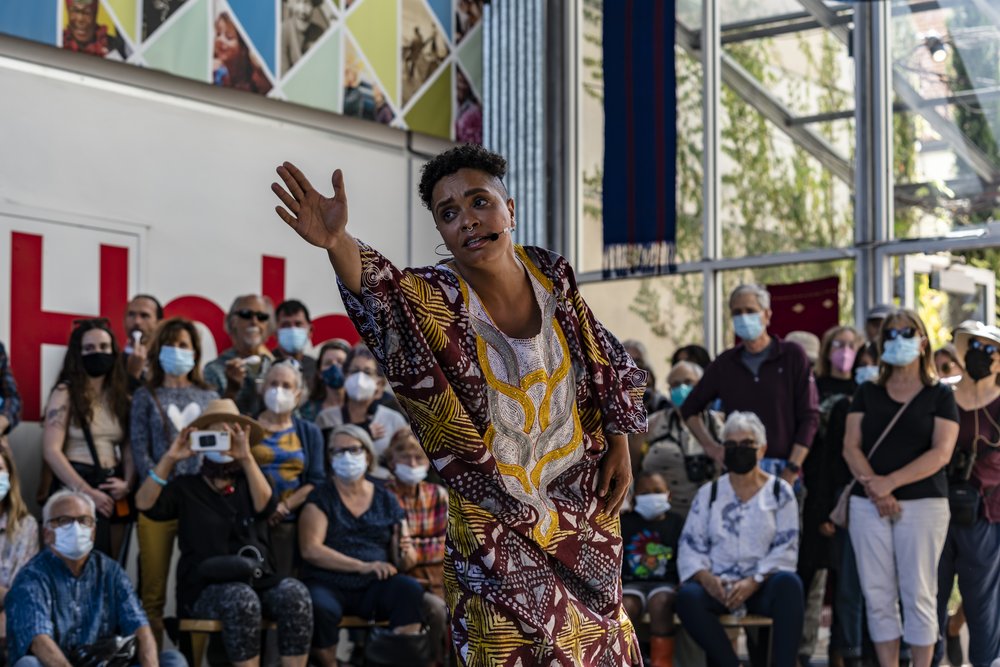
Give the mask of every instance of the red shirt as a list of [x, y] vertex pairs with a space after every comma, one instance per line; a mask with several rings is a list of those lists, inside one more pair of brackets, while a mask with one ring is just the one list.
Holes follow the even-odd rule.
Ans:
[[976, 415], [978, 411], [978, 432], [981, 437], [978, 441], [977, 457], [972, 472], [971, 479], [984, 495], [984, 515], [989, 523], [1000, 523], [1000, 449], [989, 445], [1000, 441], [1000, 432], [994, 424], [1000, 424], [1000, 397], [983, 408], [968, 412], [959, 406], [960, 427], [956, 446], [970, 452], [976, 433]]

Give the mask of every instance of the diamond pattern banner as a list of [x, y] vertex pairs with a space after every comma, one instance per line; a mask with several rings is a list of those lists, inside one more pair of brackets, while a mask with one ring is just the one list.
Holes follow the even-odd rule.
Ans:
[[117, 60], [175, 75], [454, 140], [482, 141], [482, 0], [0, 0], [0, 32], [88, 55]]

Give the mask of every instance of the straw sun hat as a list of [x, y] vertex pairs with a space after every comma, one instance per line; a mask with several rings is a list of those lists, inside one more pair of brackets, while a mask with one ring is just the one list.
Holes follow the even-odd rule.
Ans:
[[240, 413], [234, 401], [228, 398], [210, 401], [201, 415], [189, 425], [195, 429], [205, 429], [217, 423], [239, 424], [250, 428], [249, 443], [252, 446], [262, 441], [264, 437], [264, 430], [257, 421]]

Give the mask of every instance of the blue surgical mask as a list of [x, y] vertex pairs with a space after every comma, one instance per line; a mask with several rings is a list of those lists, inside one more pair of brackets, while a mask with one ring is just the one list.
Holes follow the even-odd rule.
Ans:
[[326, 386], [335, 389], [339, 389], [345, 386], [345, 377], [342, 369], [338, 364], [333, 364], [322, 371], [321, 374], [323, 380]]
[[681, 406], [693, 390], [693, 386], [686, 384], [682, 384], [675, 387], [670, 387], [670, 399], [673, 405], [678, 408]]
[[218, 464], [224, 464], [233, 462], [235, 459], [229, 455], [214, 451], [207, 452], [204, 452], [204, 457], [208, 460]]
[[7, 497], [10, 487], [10, 477], [9, 472], [5, 471], [0, 471], [0, 501]]
[[765, 330], [760, 313], [747, 313], [734, 316], [733, 319], [734, 331], [739, 338], [745, 341], [752, 341], [758, 339], [763, 334]]
[[899, 337], [893, 340], [884, 341], [881, 360], [891, 365], [898, 367], [905, 366], [914, 361], [920, 355], [922, 338], [916, 335], [911, 338], [907, 338]]
[[185, 376], [195, 367], [195, 355], [193, 350], [171, 346], [163, 346], [160, 350], [158, 358], [160, 364], [166, 374], [174, 376]]
[[93, 547], [92, 529], [75, 521], [68, 525], [54, 529], [55, 538], [53, 548], [62, 555], [72, 560], [78, 560], [89, 554]]
[[854, 377], [856, 384], [860, 385], [865, 382], [874, 381], [877, 379], [879, 372], [879, 367], [876, 365], [869, 365], [867, 366], [861, 366], [856, 369], [855, 368]]
[[277, 330], [277, 335], [279, 346], [286, 352], [290, 354], [299, 354], [306, 346], [309, 339], [309, 332], [307, 328], [295, 327], [284, 327]]
[[332, 469], [336, 477], [346, 482], [352, 482], [358, 479], [368, 471], [368, 460], [365, 452], [358, 452], [356, 453], [345, 453], [332, 457], [331, 462]]

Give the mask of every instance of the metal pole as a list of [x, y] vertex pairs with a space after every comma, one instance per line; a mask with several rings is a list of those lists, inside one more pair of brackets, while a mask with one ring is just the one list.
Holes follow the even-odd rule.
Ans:
[[[722, 246], [720, 222], [720, 197], [721, 185], [718, 162], [720, 139], [718, 112], [720, 103], [721, 43], [721, 24], [718, 0], [703, 0], [701, 43], [701, 56], [703, 75], [703, 256], [707, 262], [721, 258]], [[716, 270], [710, 268], [703, 271], [703, 288], [704, 336], [705, 346], [714, 357], [722, 350], [722, 301], [720, 277]]]

